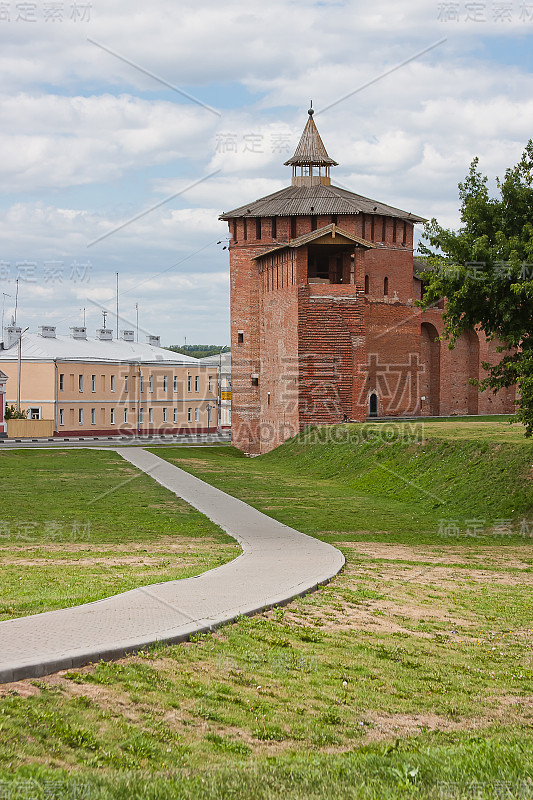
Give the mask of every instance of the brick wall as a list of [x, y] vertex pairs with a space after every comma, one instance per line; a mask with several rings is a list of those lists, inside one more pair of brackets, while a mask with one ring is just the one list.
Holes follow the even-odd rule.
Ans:
[[[514, 390], [480, 394], [467, 381], [484, 374], [481, 363], [499, 358], [495, 343], [488, 343], [482, 334], [464, 333], [453, 350], [436, 338], [442, 333], [442, 309], [435, 308], [423, 313], [412, 303], [420, 294], [420, 283], [413, 278], [413, 227], [410, 223], [370, 214], [337, 215], [337, 227], [379, 244], [374, 250], [356, 249], [353, 262], [348, 253], [342, 256], [343, 284], [308, 284], [308, 250], [306, 246], [269, 255], [259, 262], [253, 258], [271, 249], [273, 242], [282, 243], [330, 224], [335, 218], [330, 215], [275, 218], [275, 240], [272, 218], [230, 221], [230, 233], [237, 235], [230, 243], [231, 285], [232, 407], [232, 442], [250, 455], [268, 451], [309, 424], [331, 424], [347, 418], [363, 421], [368, 414], [370, 394], [378, 395], [378, 416], [438, 415], [513, 412]], [[355, 285], [346, 281], [355, 272]], [[258, 375], [258, 386], [253, 385], [252, 375]], [[365, 297], [365, 274], [369, 284]]]

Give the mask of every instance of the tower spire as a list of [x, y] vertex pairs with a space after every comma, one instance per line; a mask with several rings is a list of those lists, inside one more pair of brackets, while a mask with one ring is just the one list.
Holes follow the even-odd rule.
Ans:
[[321, 138], [313, 118], [314, 112], [311, 101], [308, 111], [309, 117], [294, 155], [285, 164], [293, 167], [292, 185], [316, 185], [321, 184], [330, 185], [330, 167], [338, 165], [336, 161], [329, 157]]

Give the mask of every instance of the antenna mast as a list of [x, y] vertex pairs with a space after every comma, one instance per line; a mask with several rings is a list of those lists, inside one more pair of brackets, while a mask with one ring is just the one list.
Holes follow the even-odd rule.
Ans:
[[3, 340], [4, 330], [4, 326], [5, 306], [5, 299], [6, 297], [10, 297], [12, 296], [4, 292], [3, 293], [3, 297], [2, 318], [2, 324], [0, 332], [0, 336]]
[[119, 332], [119, 274], [117, 271], [116, 276], [116, 332], [116, 337], [118, 340], [120, 335]]
[[17, 318], [18, 302], [19, 284], [19, 280], [17, 277], [16, 282], [16, 295], [15, 310], [14, 321], [14, 325], [16, 325]]

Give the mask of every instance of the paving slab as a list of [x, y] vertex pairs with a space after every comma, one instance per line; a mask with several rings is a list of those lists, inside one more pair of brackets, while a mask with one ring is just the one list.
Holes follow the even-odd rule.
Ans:
[[334, 577], [344, 566], [344, 555], [334, 547], [304, 534], [277, 521], [143, 449], [131, 448], [113, 448], [125, 459], [204, 514], [240, 543], [244, 552], [233, 561], [195, 577], [146, 586], [81, 606], [0, 622], [0, 684], [36, 677], [102, 660], [111, 660], [158, 642], [174, 643], [188, 639], [192, 634], [209, 631], [242, 615], [250, 615], [314, 590]]

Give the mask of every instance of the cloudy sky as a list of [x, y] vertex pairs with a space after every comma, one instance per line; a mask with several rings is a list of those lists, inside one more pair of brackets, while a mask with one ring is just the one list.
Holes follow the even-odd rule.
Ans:
[[102, 322], [102, 307], [114, 311], [108, 321], [114, 329], [116, 272], [121, 276], [121, 327], [134, 328], [138, 303], [141, 331], [161, 335], [163, 343], [227, 343], [229, 334], [229, 297], [227, 229], [218, 214], [283, 187], [291, 181], [289, 168], [282, 166], [298, 142], [312, 97], [318, 126], [329, 153], [339, 162], [332, 181], [357, 192], [455, 227], [458, 222], [457, 182], [463, 179], [474, 156], [479, 155], [482, 170], [494, 178], [518, 160], [533, 131], [533, 2], [433, 2], [429, 0], [385, 0], [342, 2], [202, 0], [198, 5], [176, 0], [94, 0], [87, 2], [0, 2], [0, 167], [1, 173], [0, 286], [6, 321], [14, 311], [15, 279], [19, 278], [18, 323], [35, 331], [39, 324], [56, 324], [60, 334], [85, 319], [91, 335]]

